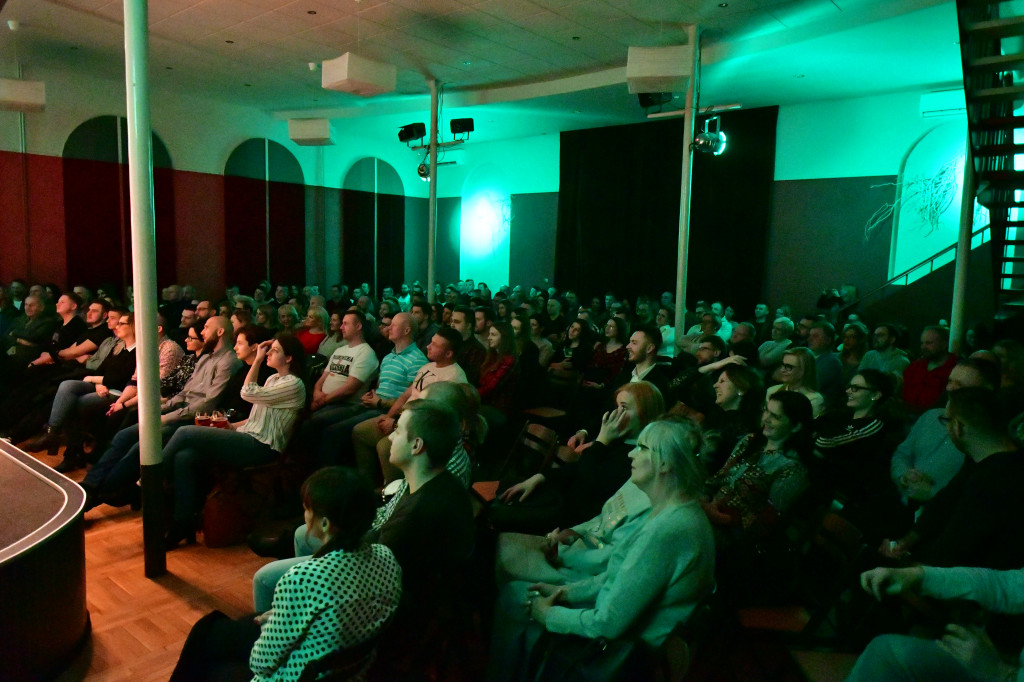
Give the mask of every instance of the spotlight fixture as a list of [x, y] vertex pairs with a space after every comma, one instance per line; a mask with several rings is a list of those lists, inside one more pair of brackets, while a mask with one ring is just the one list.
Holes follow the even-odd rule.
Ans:
[[450, 130], [453, 135], [466, 134], [467, 138], [469, 133], [474, 131], [474, 120], [471, 118], [461, 118], [459, 119], [452, 119], [450, 122]]
[[429, 182], [430, 178], [430, 169], [429, 165], [425, 162], [419, 164], [417, 169], [417, 173], [421, 180], [425, 182]]
[[[715, 116], [708, 119], [704, 122], [703, 131], [696, 136], [691, 146], [692, 149], [717, 156], [721, 155], [725, 151], [726, 145], [726, 134], [720, 130], [721, 121], [719, 116]], [[713, 124], [713, 131], [711, 128]]]
[[426, 134], [425, 123], [414, 123], [403, 126], [399, 129], [398, 138], [400, 142], [407, 143], [411, 141], [424, 138]]

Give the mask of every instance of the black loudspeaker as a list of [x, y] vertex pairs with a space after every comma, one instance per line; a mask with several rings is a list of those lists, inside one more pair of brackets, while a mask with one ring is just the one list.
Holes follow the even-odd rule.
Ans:
[[402, 126], [399, 131], [398, 136], [400, 142], [407, 142], [423, 138], [426, 135], [425, 124], [421, 123], [415, 123]]
[[450, 122], [450, 129], [452, 134], [457, 134], [473, 132], [474, 130], [474, 120], [471, 118], [463, 118], [459, 119], [452, 119]]
[[654, 93], [638, 93], [638, 100], [641, 107], [645, 109], [656, 106], [660, 106], [672, 101], [674, 95], [670, 92], [658, 92]]

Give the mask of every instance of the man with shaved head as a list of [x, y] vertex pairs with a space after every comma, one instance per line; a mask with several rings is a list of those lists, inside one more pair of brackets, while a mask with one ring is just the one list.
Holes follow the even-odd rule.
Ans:
[[413, 333], [413, 322], [409, 313], [398, 313], [393, 318], [388, 330], [388, 338], [394, 345], [394, 349], [382, 359], [377, 387], [362, 394], [360, 400], [360, 408], [357, 413], [328, 426], [321, 434], [316, 449], [318, 465], [325, 466], [339, 464], [352, 449], [351, 433], [354, 427], [361, 422], [370, 419], [375, 419], [385, 413], [413, 382], [419, 369], [427, 362], [427, 358], [414, 342]]

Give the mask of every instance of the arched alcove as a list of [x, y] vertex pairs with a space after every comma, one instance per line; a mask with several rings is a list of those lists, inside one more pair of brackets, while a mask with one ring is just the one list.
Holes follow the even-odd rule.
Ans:
[[392, 286], [397, 290], [404, 277], [405, 247], [405, 204], [404, 187], [397, 171], [387, 162], [371, 157], [365, 157], [355, 162], [345, 175], [342, 183], [341, 206], [342, 279], [353, 285], [369, 281], [377, 294], [386, 286]]
[[249, 292], [258, 281], [267, 278], [276, 283], [303, 284], [305, 279], [305, 244], [306, 198], [303, 174], [297, 159], [281, 144], [267, 139], [253, 138], [240, 143], [229, 156], [225, 165], [225, 275], [228, 283], [237, 284]]
[[[103, 282], [116, 283], [123, 289], [132, 280], [130, 201], [128, 178], [128, 127], [125, 117], [101, 116], [84, 121], [68, 136], [62, 152], [64, 209], [66, 236], [65, 240], [68, 286], [81, 283], [94, 288]], [[171, 157], [165, 144], [154, 131], [152, 141], [157, 280], [160, 287], [175, 282], [177, 277], [176, 266], [175, 216]]]

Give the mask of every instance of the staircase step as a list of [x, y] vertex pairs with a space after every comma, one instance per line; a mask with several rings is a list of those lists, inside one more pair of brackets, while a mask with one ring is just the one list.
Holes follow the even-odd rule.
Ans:
[[967, 23], [963, 25], [963, 29], [971, 38], [994, 39], [1024, 35], [1024, 17], [1010, 17]]
[[997, 72], [1013, 70], [1020, 68], [1024, 68], [1024, 53], [1014, 54], [998, 55], [982, 57], [978, 57], [968, 60], [965, 65], [968, 70], [975, 71], [992, 71]]
[[1002, 171], [984, 171], [978, 172], [979, 186], [982, 182], [986, 182], [995, 188], [1001, 188], [1024, 189], [1024, 171], [1014, 171], [1004, 170]]
[[1024, 86], [1010, 86], [1002, 87], [984, 88], [970, 91], [967, 95], [968, 101], [972, 103], [995, 102], [1024, 100]]
[[994, 117], [975, 120], [971, 123], [972, 127], [979, 130], [1014, 130], [1020, 128], [1024, 128], [1024, 116], [1008, 116], [1004, 117]]
[[1017, 263], [1019, 262], [1024, 263], [1024, 257], [1007, 257], [1005, 256], [1000, 259], [1001, 262], [1008, 263]]
[[1024, 153], [1024, 143], [1008, 143], [1004, 144], [983, 145], [973, 148], [974, 156], [1000, 156]]

